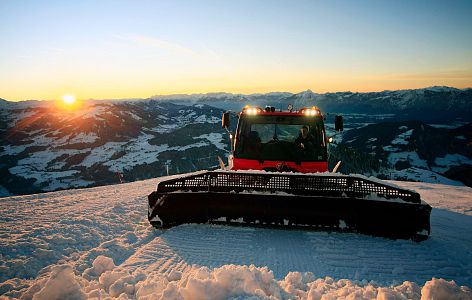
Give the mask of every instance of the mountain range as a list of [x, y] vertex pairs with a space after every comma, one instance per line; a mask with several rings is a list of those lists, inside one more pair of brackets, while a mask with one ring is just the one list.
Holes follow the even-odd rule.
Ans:
[[419, 121], [395, 121], [370, 124], [363, 127], [347, 131], [343, 136], [342, 142], [330, 152], [335, 160], [342, 160], [344, 164], [340, 171], [346, 173], [358, 172], [371, 174], [382, 178], [455, 184], [454, 180], [462, 182], [468, 186], [472, 186], [472, 123], [457, 127], [443, 128], [434, 127]]
[[[239, 111], [245, 104], [264, 106], [268, 104], [281, 109], [292, 103], [296, 108], [315, 105], [327, 113], [342, 113], [345, 117], [345, 132], [337, 136], [330, 150], [331, 167], [339, 160], [343, 161], [342, 168], [343, 172], [370, 174], [378, 177], [453, 183], [460, 181], [470, 185], [471, 153], [471, 126], [466, 124], [472, 122], [472, 90], [443, 87], [433, 87], [417, 90], [388, 91], [372, 93], [353, 93], [349, 92], [317, 94], [309, 90], [296, 94], [281, 92], [249, 95], [222, 93], [186, 95], [155, 96], [148, 99], [86, 101], [76, 110], [59, 109], [54, 101], [31, 101], [13, 102], [0, 99], [0, 195], [26, 194], [80, 187], [103, 185], [211, 168], [217, 166], [218, 156], [223, 158], [229, 154], [229, 139], [220, 124], [221, 114], [227, 110]], [[328, 134], [334, 134], [331, 117], [326, 120]]]
[[396, 114], [399, 119], [408, 120], [417, 120], [443, 122], [456, 118], [466, 119], [470, 121], [472, 113], [472, 89], [460, 89], [449, 87], [435, 86], [421, 89], [374, 92], [363, 93], [353, 92], [342, 92], [318, 94], [308, 90], [296, 94], [281, 92], [262, 94], [251, 94], [247, 95], [241, 94], [219, 93], [184, 95], [151, 96], [155, 100], [169, 100], [174, 102], [193, 103], [202, 103], [226, 109], [232, 109], [237, 111], [246, 104], [253, 104], [261, 106], [271, 105], [281, 109], [286, 109], [288, 104], [292, 104], [296, 108], [316, 105], [324, 112], [352, 113], [365, 114]]
[[120, 182], [120, 178], [129, 181], [166, 175], [169, 168], [169, 173], [179, 173], [206, 168], [212, 163], [216, 165], [218, 154], [224, 158], [226, 146], [224, 133], [219, 124], [223, 110], [199, 104], [188, 106], [177, 105], [169, 102], [147, 101], [143, 102], [131, 102], [88, 104], [78, 110], [70, 111], [59, 110], [55, 107], [45, 106], [0, 110], [1, 130], [0, 174], [3, 188], [14, 194], [23, 194], [77, 187], [108, 184]]

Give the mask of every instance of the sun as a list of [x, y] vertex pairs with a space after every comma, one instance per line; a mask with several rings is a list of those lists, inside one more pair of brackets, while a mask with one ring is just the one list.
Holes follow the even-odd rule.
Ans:
[[66, 94], [67, 95], [63, 95], [62, 99], [65, 104], [67, 105], [71, 105], [75, 103], [76, 101], [76, 99], [74, 95]]

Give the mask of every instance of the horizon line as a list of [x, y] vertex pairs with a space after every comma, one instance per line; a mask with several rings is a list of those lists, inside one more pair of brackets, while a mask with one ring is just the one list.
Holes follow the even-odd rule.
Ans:
[[[427, 89], [442, 87], [443, 88], [447, 88], [459, 90], [465, 90], [472, 89], [472, 86], [468, 87], [460, 88], [452, 86], [442, 85], [435, 85], [418, 88], [387, 89], [380, 90], [362, 91], [353, 91], [349, 90], [339, 91], [330, 91], [318, 93], [309, 88], [305, 90], [298, 92], [279, 91], [263, 92], [244, 93], [230, 92], [220, 91], [201, 93], [182, 93], [162, 94], [158, 94], [152, 95], [148, 97], [134, 97], [112, 98], [94, 98], [78, 99], [84, 101], [115, 101], [138, 100], [146, 100], [158, 97], [185, 96], [200, 96], [216, 94], [220, 94], [241, 95], [246, 96], [259, 95], [263, 95], [279, 93], [285, 93], [295, 95], [300, 94], [304, 92], [310, 91], [314, 94], [325, 95], [323, 94], [344, 93], [360, 93], [364, 94], [371, 93], [390, 92], [397, 91], [420, 90]], [[56, 101], [60, 99], [34, 99], [14, 100], [10, 100], [0, 97], [0, 100], [11, 102], [43, 101]]]

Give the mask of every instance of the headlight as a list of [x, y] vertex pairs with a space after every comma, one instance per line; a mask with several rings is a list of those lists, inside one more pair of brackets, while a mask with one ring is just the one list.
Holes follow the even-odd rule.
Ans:
[[244, 112], [248, 114], [249, 115], [255, 115], [261, 112], [262, 110], [262, 109], [258, 107], [254, 107], [246, 106], [244, 110]]
[[319, 111], [315, 109], [306, 109], [305, 111], [304, 109], [304, 114], [307, 116], [315, 116], [319, 114]]

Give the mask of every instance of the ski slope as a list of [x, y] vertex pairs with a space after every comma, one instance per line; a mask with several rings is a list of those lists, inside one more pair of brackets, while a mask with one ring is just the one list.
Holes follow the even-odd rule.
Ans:
[[431, 218], [432, 234], [428, 240], [420, 243], [404, 240], [393, 240], [350, 233], [333, 233], [302, 230], [273, 229], [202, 224], [186, 224], [164, 231], [153, 229], [147, 222], [147, 195], [155, 189], [159, 179], [117, 185], [4, 198], [0, 198], [0, 294], [7, 298], [36, 299], [84, 299], [88, 298], [153, 299], [299, 299], [450, 299], [472, 299], [472, 217], [472, 188], [422, 183], [393, 182], [402, 187], [417, 190], [425, 201], [434, 207]]

